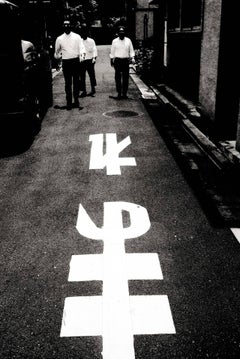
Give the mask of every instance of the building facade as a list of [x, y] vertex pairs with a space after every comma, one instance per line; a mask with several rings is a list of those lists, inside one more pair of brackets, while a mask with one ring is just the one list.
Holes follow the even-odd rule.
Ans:
[[[240, 152], [239, 97], [239, 53], [238, 49], [239, 39], [237, 2], [230, 2], [226, 0], [150, 0], [148, 4], [158, 6], [158, 24], [153, 25], [148, 36], [153, 32], [155, 37], [160, 37], [159, 46], [162, 52], [162, 56], [159, 65], [163, 67], [165, 83], [184, 97], [196, 103], [211, 128], [211, 136], [216, 139], [236, 141], [236, 147]], [[136, 15], [140, 20], [135, 29], [136, 37], [142, 37], [142, 31], [138, 27], [143, 22], [138, 13], [138, 8], [144, 0], [137, 0]]]
[[148, 39], [153, 37], [158, 34], [159, 22], [157, 18], [158, 12], [158, 4], [153, 4], [151, 5], [149, 0], [126, 0], [126, 16], [128, 20], [128, 29], [131, 34], [131, 36], [137, 43], [141, 43]]

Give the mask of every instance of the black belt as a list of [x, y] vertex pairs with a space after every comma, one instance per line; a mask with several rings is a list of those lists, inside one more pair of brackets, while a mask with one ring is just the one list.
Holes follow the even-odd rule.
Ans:
[[62, 59], [62, 61], [66, 61], [79, 60], [79, 57], [75, 57], [75, 58], [66, 59]]

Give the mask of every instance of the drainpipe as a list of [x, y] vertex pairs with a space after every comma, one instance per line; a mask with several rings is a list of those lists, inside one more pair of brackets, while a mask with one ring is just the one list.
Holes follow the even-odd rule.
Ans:
[[144, 39], [145, 41], [148, 37], [148, 16], [146, 13], [144, 16]]
[[239, 153], [240, 151], [240, 103], [239, 103], [238, 118], [238, 125], [237, 134], [236, 145], [236, 149]]
[[147, 14], [145, 14], [143, 20], [143, 30], [144, 28], [143, 37], [145, 41], [148, 37], [148, 18]]
[[167, 52], [168, 48], [168, 44], [167, 29], [167, 19], [165, 16], [164, 23], [164, 51], [163, 58], [164, 56], [163, 61], [164, 67], [167, 67], [168, 63]]

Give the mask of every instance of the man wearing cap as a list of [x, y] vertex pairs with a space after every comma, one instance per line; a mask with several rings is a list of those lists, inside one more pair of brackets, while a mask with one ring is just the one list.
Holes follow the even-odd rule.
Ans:
[[125, 36], [125, 29], [123, 26], [119, 26], [118, 37], [112, 41], [111, 49], [110, 54], [110, 58], [111, 66], [113, 66], [115, 70], [115, 79], [117, 95], [116, 97], [109, 96], [116, 99], [128, 99], [127, 95], [129, 79], [129, 62], [135, 63], [135, 58], [134, 60], [135, 53], [132, 42], [129, 38]]
[[[63, 73], [65, 81], [65, 87], [67, 106], [66, 105], [67, 110], [71, 110], [73, 108], [79, 108], [80, 111], [83, 107], [79, 105], [78, 95], [79, 97], [79, 61], [83, 61], [86, 53], [81, 36], [71, 31], [71, 26], [70, 21], [65, 20], [63, 24], [64, 33], [56, 39], [55, 48], [55, 58], [62, 61], [62, 65]], [[75, 100], [72, 103], [72, 97]]]

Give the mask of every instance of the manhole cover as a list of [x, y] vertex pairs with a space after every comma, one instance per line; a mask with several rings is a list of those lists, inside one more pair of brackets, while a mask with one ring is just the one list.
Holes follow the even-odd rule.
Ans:
[[117, 111], [112, 111], [106, 112], [102, 115], [109, 117], [118, 118], [133, 117], [141, 115], [141, 114], [134, 111], [123, 110], [119, 110]]

